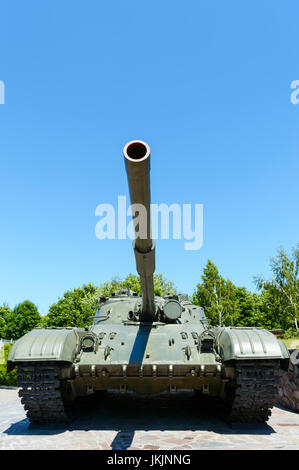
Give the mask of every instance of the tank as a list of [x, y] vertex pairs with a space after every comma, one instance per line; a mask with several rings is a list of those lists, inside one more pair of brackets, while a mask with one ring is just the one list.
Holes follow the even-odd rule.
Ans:
[[195, 390], [199, 401], [206, 395], [220, 399], [223, 404], [227, 421], [252, 422], [267, 422], [277, 397], [277, 388], [281, 371], [288, 368], [289, 354], [285, 345], [266, 329], [222, 326], [211, 326], [202, 307], [193, 304], [187, 296], [183, 294], [154, 297], [155, 243], [151, 236], [150, 203], [150, 148], [144, 141], [135, 140], [125, 145], [123, 152], [130, 193], [131, 203], [139, 205], [139, 217], [134, 217], [135, 237], [133, 245], [137, 270], [141, 281], [142, 297], [129, 289], [118, 290], [108, 298], [101, 298], [92, 325], [84, 328], [36, 328], [19, 339], [13, 346], [8, 358], [8, 370], [18, 367], [19, 395], [31, 422], [44, 423], [66, 422], [69, 418], [69, 410], [76, 406], [78, 397], [101, 395], [106, 390], [130, 391], [140, 394], [176, 393], [181, 390]]

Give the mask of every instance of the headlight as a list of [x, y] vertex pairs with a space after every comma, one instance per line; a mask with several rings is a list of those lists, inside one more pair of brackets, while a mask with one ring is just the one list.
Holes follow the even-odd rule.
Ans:
[[180, 303], [176, 300], [170, 299], [172, 300], [168, 300], [164, 305], [163, 310], [165, 316], [170, 320], [174, 321], [180, 317], [182, 312], [182, 307]]
[[82, 349], [85, 350], [93, 350], [94, 348], [95, 341], [93, 337], [91, 336], [87, 336], [82, 339]]

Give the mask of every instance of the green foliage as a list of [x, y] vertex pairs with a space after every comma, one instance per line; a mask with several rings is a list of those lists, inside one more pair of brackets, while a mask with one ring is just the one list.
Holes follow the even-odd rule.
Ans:
[[299, 330], [293, 327], [292, 327], [287, 330], [286, 330], [284, 335], [284, 339], [299, 339]]
[[41, 318], [39, 314], [36, 305], [26, 299], [25, 301], [17, 305], [12, 311], [7, 312], [5, 320], [6, 322], [4, 329], [4, 338], [16, 340], [37, 326]]
[[[154, 292], [155, 296], [160, 296], [162, 297], [168, 294], [175, 294], [177, 291], [172, 281], [170, 281], [164, 277], [162, 273], [154, 273]], [[125, 280], [120, 282], [120, 287], [131, 287], [129, 288], [141, 295], [141, 288], [139, 276], [133, 274], [129, 274], [125, 279]]]
[[295, 338], [298, 333], [299, 291], [299, 244], [290, 257], [281, 247], [278, 251], [277, 257], [270, 260], [270, 264], [274, 279], [268, 280], [261, 278], [255, 278], [255, 282], [261, 293], [251, 293], [246, 288], [235, 286], [230, 280], [226, 280], [220, 275], [216, 266], [209, 260], [203, 272], [202, 282], [197, 285], [193, 298], [195, 303], [201, 305], [213, 325], [221, 324], [234, 326], [261, 327], [268, 329], [277, 329], [282, 328], [289, 331], [289, 335]]
[[[65, 292], [63, 297], [59, 299], [57, 303], [50, 306], [49, 313], [40, 320], [39, 326], [44, 327], [58, 327], [71, 326], [82, 327], [92, 323], [92, 320], [95, 315], [98, 303], [100, 297], [107, 297], [111, 296], [112, 292], [125, 287], [128, 287], [139, 294], [141, 294], [141, 289], [139, 276], [130, 273], [124, 280], [119, 279], [115, 279], [105, 282], [98, 287], [91, 284], [84, 285], [80, 288], [76, 288]], [[161, 274], [154, 274], [154, 285], [155, 295], [162, 296], [170, 292], [175, 294], [176, 290], [172, 282], [168, 280]]]
[[[129, 274], [124, 280], [118, 279], [113, 279], [112, 281], [101, 284], [99, 289], [102, 296], [111, 296], [112, 292], [119, 289], [127, 287], [141, 295], [141, 288], [140, 279], [138, 275], [133, 274]], [[161, 273], [154, 273], [154, 292], [156, 296], [163, 296], [169, 293], [174, 295], [177, 291], [172, 281], [170, 281], [164, 277]]]
[[12, 343], [7, 343], [2, 347], [2, 351], [0, 351], [0, 385], [9, 386], [16, 386], [17, 384], [17, 370], [15, 369], [8, 373], [6, 369], [7, 359], [9, 352], [12, 346]]
[[101, 294], [101, 288], [96, 287], [90, 283], [81, 287], [66, 291], [61, 299], [59, 299], [57, 303], [50, 306], [49, 313], [47, 316], [43, 317], [39, 325], [41, 326], [56, 327], [70, 326], [75, 327], [81, 327], [91, 323], [91, 317], [95, 315], [98, 299]]
[[267, 292], [263, 292], [260, 294], [250, 292], [243, 288], [238, 288], [238, 298], [240, 306], [240, 314], [237, 326], [252, 327], [260, 327], [268, 329], [277, 329], [281, 328], [281, 324], [279, 316], [273, 314], [273, 306]]
[[6, 330], [7, 320], [10, 314], [12, 313], [9, 307], [5, 305], [1, 306], [0, 307], [0, 338], [6, 338]]
[[154, 291], [156, 296], [160, 296], [162, 297], [168, 294], [176, 294], [177, 290], [172, 281], [167, 280], [161, 273], [159, 274], [154, 274]]
[[202, 282], [197, 285], [196, 290], [193, 296], [193, 300], [197, 305], [201, 305], [204, 309], [207, 317], [211, 320], [211, 325], [235, 325], [240, 314], [240, 309], [238, 301], [237, 290], [236, 286], [229, 280], [225, 280], [219, 273], [217, 268], [210, 259], [203, 271]]
[[263, 319], [261, 317], [261, 300], [259, 295], [251, 293], [244, 287], [236, 287], [236, 296], [238, 304], [239, 314], [238, 319], [237, 326], [242, 326], [246, 327], [259, 326], [263, 323]]
[[294, 325], [296, 330], [298, 330], [299, 300], [299, 245], [297, 245], [290, 256], [283, 248], [279, 248], [276, 258], [271, 258], [270, 265], [273, 275], [273, 279], [267, 280], [260, 277], [255, 278], [256, 285], [267, 297], [267, 303], [269, 315], [274, 319], [275, 317], [277, 322], [282, 328], [287, 329]]

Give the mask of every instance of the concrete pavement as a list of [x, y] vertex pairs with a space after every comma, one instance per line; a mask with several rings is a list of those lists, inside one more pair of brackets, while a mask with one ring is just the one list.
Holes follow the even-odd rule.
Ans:
[[26, 416], [15, 389], [1, 389], [0, 391], [0, 449], [116, 449], [151, 449], [155, 450], [170, 449], [184, 450], [205, 449], [299, 449], [299, 415], [280, 407], [275, 407], [268, 424], [235, 424], [230, 427], [220, 419], [212, 402], [201, 404], [198, 398], [189, 392], [152, 398], [127, 395], [109, 392], [101, 403], [83, 404], [69, 426], [31, 426]]

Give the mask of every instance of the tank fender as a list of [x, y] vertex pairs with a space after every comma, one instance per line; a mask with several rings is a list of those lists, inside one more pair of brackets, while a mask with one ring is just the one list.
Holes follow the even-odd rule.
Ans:
[[281, 368], [286, 371], [288, 371], [289, 367], [290, 357], [290, 352], [284, 342], [280, 340], [277, 340], [281, 349], [283, 355], [283, 359], [281, 362]]
[[29, 332], [14, 343], [9, 354], [7, 362], [7, 370], [9, 371], [13, 369], [18, 362], [39, 361], [60, 361], [73, 362], [74, 358], [78, 351], [80, 342], [79, 339], [80, 335], [78, 329], [74, 328], [44, 328], [46, 329], [38, 328]]
[[220, 356], [222, 357], [223, 361], [246, 359], [254, 358], [255, 359], [289, 359], [289, 353], [282, 343], [271, 333], [263, 328], [237, 327], [223, 327], [218, 330], [219, 332], [217, 339], [217, 343]]

